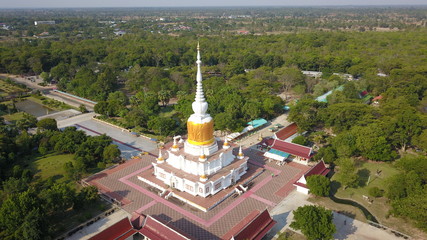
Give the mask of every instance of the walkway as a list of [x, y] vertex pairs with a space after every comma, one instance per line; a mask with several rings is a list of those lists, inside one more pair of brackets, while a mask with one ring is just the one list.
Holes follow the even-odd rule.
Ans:
[[[392, 240], [403, 240], [403, 238], [399, 238], [392, 234], [372, 226], [367, 223], [362, 222], [338, 213], [334, 212], [334, 222], [338, 231], [334, 236], [335, 239], [344, 240], [385, 240], [383, 239]], [[293, 219], [293, 215], [292, 211], [297, 209], [298, 207], [306, 205], [313, 205], [313, 203], [307, 201], [308, 196], [297, 191], [293, 191], [281, 202], [269, 212], [277, 223], [269, 233], [266, 239], [273, 239], [278, 232], [283, 231], [288, 228]]]

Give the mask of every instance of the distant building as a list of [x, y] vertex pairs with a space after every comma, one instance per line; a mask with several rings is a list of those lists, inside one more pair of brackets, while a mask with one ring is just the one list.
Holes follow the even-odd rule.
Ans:
[[56, 24], [55, 21], [34, 21], [34, 24], [35, 26], [40, 25], [54, 25]]
[[301, 71], [304, 75], [316, 78], [320, 78], [322, 76], [322, 72], [314, 71]]
[[10, 29], [10, 25], [9, 27], [8, 25], [4, 23], [0, 23], [0, 28], [4, 30], [9, 30]]
[[349, 74], [339, 73], [334, 73], [332, 74], [340, 77], [345, 80], [351, 81], [355, 79], [354, 78], [353, 75]]
[[114, 34], [117, 36], [122, 36], [126, 34], [126, 32], [122, 30], [117, 30], [119, 31], [114, 31]]

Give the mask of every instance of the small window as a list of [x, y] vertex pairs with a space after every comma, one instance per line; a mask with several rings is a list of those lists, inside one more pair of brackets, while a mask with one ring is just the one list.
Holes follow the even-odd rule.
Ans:
[[215, 190], [218, 190], [220, 187], [221, 189], [222, 183], [220, 180], [218, 183], [216, 183], [214, 187], [215, 187]]

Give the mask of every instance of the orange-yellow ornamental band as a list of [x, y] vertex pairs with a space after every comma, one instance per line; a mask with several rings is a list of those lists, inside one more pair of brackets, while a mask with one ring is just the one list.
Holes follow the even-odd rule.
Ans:
[[191, 121], [187, 122], [188, 137], [187, 141], [191, 144], [200, 146], [203, 145], [208, 145], [213, 143], [214, 142], [213, 129], [213, 121], [201, 124], [195, 123]]

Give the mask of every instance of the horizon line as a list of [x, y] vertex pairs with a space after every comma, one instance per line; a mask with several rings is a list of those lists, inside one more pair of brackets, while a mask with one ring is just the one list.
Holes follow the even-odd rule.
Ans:
[[253, 5], [245, 6], [239, 5], [205, 6], [196, 5], [178, 6], [84, 6], [86, 7], [80, 6], [74, 6], [52, 7], [0, 7], [0, 10], [6, 9], [11, 10], [9, 9], [14, 9], [19, 10], [24, 9], [28, 10], [29, 9], [96, 9], [115, 8], [119, 8], [123, 9], [128, 8], [250, 8], [281, 7], [289, 7], [293, 8], [298, 7], [323, 7], [321, 8], [328, 7], [362, 7], [418, 7], [420, 6], [427, 7], [427, 3], [423, 4], [368, 4], [354, 5], [356, 4], [334, 5]]

